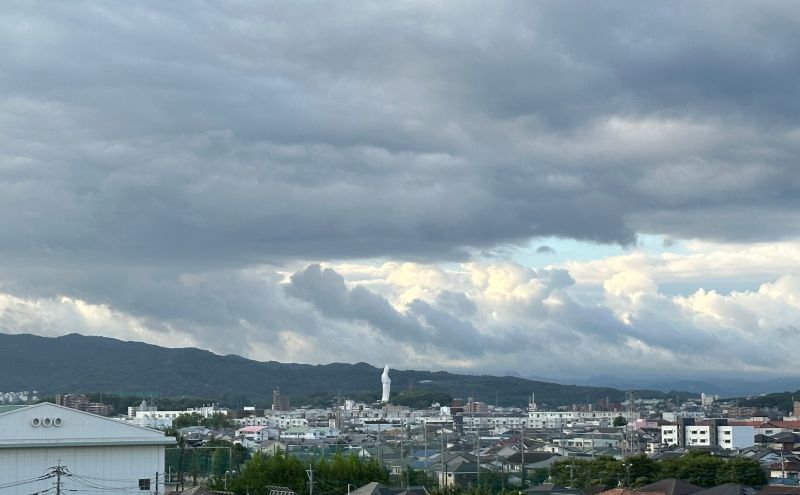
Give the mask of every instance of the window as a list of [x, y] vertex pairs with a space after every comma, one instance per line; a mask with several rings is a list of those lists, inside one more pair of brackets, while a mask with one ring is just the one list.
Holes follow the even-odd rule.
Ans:
[[139, 489], [142, 490], [150, 490], [150, 479], [139, 479]]

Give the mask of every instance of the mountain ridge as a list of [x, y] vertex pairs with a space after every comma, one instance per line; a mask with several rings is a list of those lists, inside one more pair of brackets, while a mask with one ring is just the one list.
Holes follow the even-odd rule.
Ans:
[[[158, 394], [166, 396], [193, 396], [238, 403], [269, 401], [273, 389], [278, 388], [295, 398], [332, 397], [339, 393], [355, 396], [362, 400], [377, 400], [380, 394], [380, 369], [367, 363], [331, 363], [318, 365], [251, 360], [235, 354], [223, 355], [192, 347], [167, 348], [141, 342], [72, 333], [58, 337], [43, 337], [30, 334], [0, 334], [0, 390], [37, 390], [42, 394], [89, 392]], [[535, 393], [538, 402], [554, 406], [606, 399], [616, 403], [624, 399], [624, 392], [610, 387], [559, 384], [509, 376], [455, 374], [445, 371], [425, 371], [392, 369], [393, 392], [414, 388], [438, 390], [465, 399], [469, 396], [492, 404], [525, 406], [530, 393]], [[637, 396], [663, 398], [666, 393], [650, 390], [639, 390]]]

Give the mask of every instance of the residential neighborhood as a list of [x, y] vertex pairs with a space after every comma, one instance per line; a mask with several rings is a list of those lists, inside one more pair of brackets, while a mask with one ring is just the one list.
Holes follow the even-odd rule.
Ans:
[[[288, 407], [288, 396], [275, 390], [276, 406], [260, 410], [250, 406], [234, 409], [212, 404], [180, 410], [162, 410], [145, 400], [120, 415], [98, 416], [85, 411], [89, 403], [83, 395], [58, 395], [60, 405], [5, 406], [0, 411], [0, 447], [18, 456], [23, 445], [37, 447], [35, 432], [68, 433], [78, 421], [87, 423], [81, 428], [115, 428], [128, 431], [115, 449], [145, 452], [133, 438], [160, 438], [144, 441], [148, 445], [159, 445], [146, 469], [128, 467], [128, 475], [147, 481], [153, 493], [184, 489], [201, 484], [234, 484], [253, 457], [288, 456], [308, 466], [338, 458], [353, 458], [382, 467], [393, 487], [417, 483], [421, 486], [470, 490], [516, 490], [557, 493], [587, 489], [590, 481], [621, 492], [607, 495], [623, 495], [652, 477], [641, 473], [630, 479], [630, 459], [666, 463], [704, 453], [719, 461], [738, 459], [758, 465], [763, 473], [763, 485], [796, 486], [800, 477], [800, 401], [793, 402], [793, 411], [747, 411], [718, 398], [709, 401], [705, 396], [680, 402], [637, 399], [631, 392], [623, 403], [580, 404], [549, 409], [531, 397], [526, 407], [501, 407], [469, 398], [419, 409], [391, 404], [391, 398], [385, 402], [365, 403], [340, 397], [332, 407]], [[3, 478], [28, 479], [57, 461], [72, 473], [99, 477], [122, 468], [83, 466], [95, 445], [108, 449], [114, 438], [104, 434], [102, 443], [70, 433], [66, 438], [73, 454], [61, 454], [55, 447], [31, 452], [47, 454], [24, 469], [7, 459]], [[609, 478], [607, 473], [589, 481], [584, 472], [603, 459], [618, 463], [618, 473]], [[26, 437], [27, 430], [9, 426], [18, 417], [34, 426]], [[569, 480], [557, 479], [565, 473], [569, 470]], [[51, 440], [60, 445], [57, 434]], [[30, 493], [21, 488], [15, 493]]]

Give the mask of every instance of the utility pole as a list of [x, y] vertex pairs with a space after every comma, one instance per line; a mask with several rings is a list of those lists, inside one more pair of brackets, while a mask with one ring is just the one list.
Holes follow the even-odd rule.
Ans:
[[630, 462], [626, 462], [624, 465], [626, 470], [626, 475], [625, 488], [630, 489], [630, 470], [631, 466]]
[[572, 461], [571, 461], [569, 465], [570, 475], [570, 488], [574, 488], [574, 456]]
[[156, 472], [155, 475], [155, 495], [159, 495], [159, 472]]
[[314, 493], [314, 482], [315, 484], [313, 477], [314, 472], [312, 467], [311, 464], [309, 468], [306, 472], [309, 479], [308, 486], [309, 484], [309, 495], [313, 495]]
[[505, 477], [504, 475], [505, 467], [505, 463], [506, 465], [505, 459], [501, 458], [500, 480], [501, 484], [501, 493], [505, 491], [504, 481]]
[[481, 421], [483, 417], [479, 416], [479, 421], [477, 431], [476, 440], [477, 450], [476, 448], [477, 464], [477, 472], [476, 474], [478, 487], [480, 487], [480, 470], [481, 466], [480, 461], [480, 439]]
[[48, 477], [56, 476], [56, 495], [62, 495], [61, 486], [61, 476], [66, 476], [69, 474], [65, 466], [61, 466], [59, 459], [57, 466], [52, 467], [50, 468], [51, 472], [50, 472]]
[[[405, 426], [404, 422], [401, 427], [402, 431], [400, 438], [400, 455], [401, 459], [400, 480], [400, 485], [403, 486], [403, 473], [405, 469], [405, 459], [404, 446]], [[409, 485], [406, 483], [406, 487]]]
[[521, 487], [523, 491], [526, 489], [525, 478], [526, 478], [525, 474], [525, 425], [523, 422], [521, 425], [521, 435], [520, 439], [521, 451]]
[[785, 472], [785, 467], [783, 449], [782, 447], [781, 452], [781, 476], [782, 482], [785, 482], [786, 475]]
[[424, 453], [425, 461], [424, 459], [425, 476], [428, 477], [428, 451], [427, 446], [428, 448], [427, 437], [427, 420], [423, 417], [423, 429]]
[[446, 480], [447, 472], [445, 460], [445, 436], [444, 427], [442, 424], [441, 431], [441, 451], [440, 455], [441, 461], [441, 476], [440, 487], [444, 488], [446, 485]]

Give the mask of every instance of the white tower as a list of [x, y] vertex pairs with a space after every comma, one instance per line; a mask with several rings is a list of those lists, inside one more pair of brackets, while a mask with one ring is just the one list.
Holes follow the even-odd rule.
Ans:
[[386, 403], [389, 401], [391, 381], [389, 377], [389, 366], [388, 363], [385, 367], [381, 376], [382, 388], [382, 395], [381, 402]]

